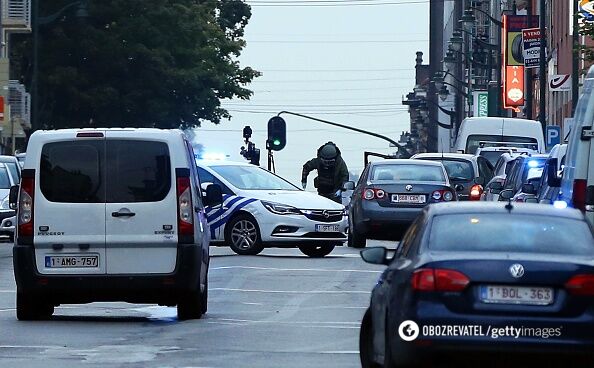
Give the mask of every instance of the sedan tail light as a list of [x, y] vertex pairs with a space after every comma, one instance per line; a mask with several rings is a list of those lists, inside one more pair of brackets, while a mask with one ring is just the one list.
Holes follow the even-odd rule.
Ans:
[[454, 196], [452, 192], [448, 190], [435, 190], [432, 194], [432, 198], [437, 201], [444, 201], [448, 202], [453, 200]]
[[565, 287], [570, 294], [584, 296], [594, 296], [594, 274], [582, 274], [572, 277], [565, 285]]
[[470, 282], [469, 278], [461, 272], [447, 269], [419, 269], [413, 273], [411, 282], [413, 290], [429, 292], [431, 291], [446, 292], [458, 292], [464, 290]]
[[381, 189], [371, 188], [366, 188], [363, 192], [363, 199], [367, 200], [382, 199], [387, 196], [386, 195], [385, 191]]
[[472, 186], [470, 191], [470, 195], [469, 199], [472, 201], [473, 200], [480, 200], [480, 198], [483, 192], [483, 187], [480, 185], [477, 184]]

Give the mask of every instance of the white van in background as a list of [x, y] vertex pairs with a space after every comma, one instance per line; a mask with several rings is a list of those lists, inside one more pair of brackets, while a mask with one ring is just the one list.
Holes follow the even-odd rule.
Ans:
[[475, 154], [477, 149], [482, 145], [483, 147], [496, 146], [509, 146], [527, 148], [541, 153], [545, 153], [545, 145], [544, 136], [541, 124], [537, 121], [524, 119], [495, 117], [471, 117], [463, 120], [460, 126], [453, 152]]

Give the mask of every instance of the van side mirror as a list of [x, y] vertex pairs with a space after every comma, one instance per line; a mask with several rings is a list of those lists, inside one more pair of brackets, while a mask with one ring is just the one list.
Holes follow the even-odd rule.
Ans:
[[500, 194], [504, 187], [502, 182], [497, 181], [493, 181], [488, 187], [490, 190], [492, 194]]
[[454, 187], [454, 188], [456, 192], [460, 192], [464, 190], [464, 186], [460, 184], [456, 184]]
[[561, 185], [561, 178], [557, 175], [558, 159], [556, 158], [550, 158], [547, 162], [546, 167], [547, 173], [547, 177], [548, 185], [551, 187], [560, 187]]
[[342, 189], [343, 191], [354, 190], [355, 188], [355, 183], [352, 181], [349, 181], [345, 182]]
[[485, 178], [483, 177], [477, 177], [474, 179], [474, 183], [478, 185], [483, 186], [485, 185]]
[[508, 200], [512, 199], [514, 195], [514, 191], [511, 189], [508, 189], [501, 191], [499, 195], [499, 198], [503, 200]]
[[530, 183], [526, 183], [522, 185], [522, 191], [523, 193], [533, 195], [537, 193], [536, 189], [534, 184]]
[[19, 185], [14, 185], [10, 188], [9, 199], [9, 208], [16, 211], [17, 207], [18, 198], [19, 190]]
[[206, 192], [208, 187], [214, 183], [208, 182], [202, 182], [201, 184], [201, 188], [203, 192]]
[[364, 250], [360, 252], [362, 259], [366, 262], [372, 264], [382, 265], [386, 265], [390, 262], [387, 257], [387, 249], [384, 247], [372, 247]]
[[215, 207], [220, 205], [223, 203], [222, 190], [221, 186], [217, 184], [212, 184], [207, 187], [206, 192], [206, 196], [204, 200], [204, 204], [207, 206]]

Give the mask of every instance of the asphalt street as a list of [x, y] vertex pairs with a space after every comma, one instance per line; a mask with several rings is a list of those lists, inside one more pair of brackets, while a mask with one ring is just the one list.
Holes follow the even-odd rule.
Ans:
[[[358, 337], [360, 321], [369, 302], [370, 292], [383, 267], [366, 264], [360, 258], [356, 249], [344, 247], [336, 248], [330, 256], [322, 259], [311, 259], [292, 249], [267, 249], [259, 256], [239, 256], [225, 248], [211, 248], [211, 259], [208, 313], [200, 320], [178, 322], [175, 308], [121, 303], [96, 303], [84, 305], [64, 305], [57, 308], [52, 321], [17, 322], [15, 310], [15, 285], [12, 266], [11, 245], [3, 242], [0, 246], [0, 368], [42, 367], [46, 368], [91, 367], [289, 367], [360, 367], [358, 352]], [[395, 247], [395, 243], [370, 241], [370, 245], [379, 244]]]

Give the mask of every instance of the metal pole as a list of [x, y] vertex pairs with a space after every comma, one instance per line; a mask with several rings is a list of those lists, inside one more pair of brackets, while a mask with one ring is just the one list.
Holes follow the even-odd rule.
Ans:
[[[533, 81], [533, 77], [532, 68], [525, 68], [526, 84], [526, 104], [525, 111], [527, 119], [533, 119], [533, 97], [534, 93], [533, 88], [534, 88]], [[527, 28], [532, 28], [532, 3], [533, 2], [529, 1], [527, 7]]]
[[546, 133], [546, 95], [548, 80], [547, 82], [546, 59], [546, 44], [547, 38], [545, 33], [546, 29], [545, 24], [547, 18], [546, 13], [546, 0], [540, 0], [540, 37], [541, 35], [540, 44], [540, 63], [539, 78], [540, 96], [539, 119], [544, 133]]
[[502, 77], [502, 70], [503, 66], [502, 65], [503, 61], [502, 46], [502, 36], [503, 30], [499, 29], [497, 33], [498, 34], [497, 41], [499, 48], [496, 52], [497, 52], [497, 61], [498, 59], [496, 71], [497, 86], [496, 111], [496, 116], [500, 117], [503, 116], [502, 111], [502, 107], [503, 103], [502, 98], [503, 93], [502, 88], [503, 84]]
[[31, 132], [33, 132], [39, 128], [38, 121], [39, 121], [38, 112], [38, 67], [39, 29], [38, 19], [39, 17], [39, 0], [33, 0], [34, 4], [33, 11], [33, 23], [32, 27], [33, 37], [33, 68], [31, 88], [32, 107], [31, 128]]
[[578, 49], [579, 47], [579, 30], [577, 18], [578, 6], [578, 1], [573, 1], [573, 32], [572, 36], [573, 46], [572, 74], [572, 116], [574, 116], [579, 95], [579, 61], [580, 53]]

